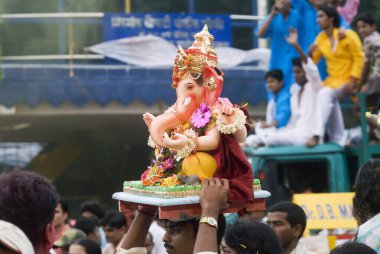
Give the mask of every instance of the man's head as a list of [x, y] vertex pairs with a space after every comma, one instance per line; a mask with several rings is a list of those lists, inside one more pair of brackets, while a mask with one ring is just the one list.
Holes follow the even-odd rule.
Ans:
[[124, 214], [114, 211], [112, 211], [107, 213], [105, 217], [102, 221], [101, 224], [105, 233], [107, 241], [115, 246], [117, 246], [123, 237], [127, 230], [126, 218], [125, 218]]
[[306, 74], [302, 66], [301, 59], [299, 58], [293, 58], [292, 61], [293, 69], [293, 73], [294, 79], [296, 82], [298, 84], [302, 86], [307, 83], [308, 80], [307, 79]]
[[48, 253], [52, 246], [54, 241], [54, 229], [53, 225], [54, 211], [57, 204], [57, 195], [53, 187], [47, 179], [35, 173], [22, 170], [16, 170], [10, 173], [0, 175], [0, 219], [11, 223], [19, 227], [27, 236], [31, 242], [35, 250], [41, 253]]
[[220, 249], [222, 254], [233, 253], [240, 253], [244, 254], [253, 253], [277, 254], [282, 253], [281, 245], [277, 236], [273, 230], [267, 225], [263, 223], [256, 221], [237, 221], [227, 227]]
[[376, 254], [377, 252], [368, 246], [362, 243], [353, 242], [349, 242], [338, 246], [331, 251], [330, 254]]
[[375, 30], [376, 32], [376, 24], [374, 18], [369, 14], [362, 14], [355, 19], [358, 31], [360, 35], [363, 39], [367, 37], [373, 33]]
[[58, 203], [55, 209], [54, 224], [56, 228], [56, 229], [62, 227], [66, 222], [68, 218], [69, 212], [68, 204], [61, 196], [58, 201]]
[[274, 69], [269, 71], [265, 74], [265, 78], [267, 85], [268, 90], [273, 93], [276, 94], [282, 89], [283, 85], [283, 81], [284, 75], [282, 71], [278, 69]]
[[78, 240], [70, 246], [69, 250], [69, 254], [71, 253], [74, 254], [102, 254], [102, 252], [100, 246], [94, 242], [88, 239], [87, 239], [83, 238], [85, 239], [80, 239]]
[[104, 209], [99, 203], [91, 201], [84, 201], [86, 202], [82, 203], [80, 210], [80, 213], [82, 217], [91, 217], [95, 216], [96, 217], [100, 220], [104, 217], [105, 213]]
[[283, 249], [285, 250], [289, 247], [291, 243], [295, 241], [297, 242], [301, 238], [306, 226], [306, 215], [302, 208], [294, 203], [288, 202], [280, 202], [271, 206], [268, 210], [267, 221], [268, 225], [272, 227], [280, 239]]
[[327, 30], [331, 28], [339, 28], [340, 26], [340, 17], [336, 9], [332, 7], [326, 5], [322, 5], [318, 7], [317, 20], [318, 25], [320, 26], [321, 30]]
[[353, 201], [353, 208], [355, 217], [358, 221], [360, 225], [364, 223], [380, 212], [380, 160], [376, 159], [367, 161], [363, 164], [359, 170], [355, 180], [355, 195]]
[[290, 0], [276, 0], [275, 3], [276, 7], [280, 13], [288, 13], [290, 10], [291, 9], [291, 5]]
[[96, 217], [92, 217], [88, 218], [83, 217], [79, 219], [78, 219], [75, 226], [78, 229], [84, 232], [86, 235], [88, 239], [92, 240], [98, 244], [99, 244], [101, 239], [99, 231], [99, 223]]
[[[165, 229], [166, 233], [163, 237], [164, 246], [168, 254], [189, 254], [193, 253], [196, 237], [198, 232], [199, 224], [199, 219], [192, 219], [183, 221], [175, 222], [167, 220], [162, 220], [158, 223]], [[226, 224], [225, 218], [223, 215], [219, 215], [218, 220], [218, 226], [217, 239], [218, 247], [220, 243], [223, 236]]]

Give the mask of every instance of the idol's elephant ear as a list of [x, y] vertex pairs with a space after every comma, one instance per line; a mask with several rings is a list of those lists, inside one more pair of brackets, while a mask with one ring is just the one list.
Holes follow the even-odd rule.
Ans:
[[223, 86], [223, 80], [222, 73], [219, 69], [215, 70], [213, 67], [207, 66], [206, 66], [203, 71], [204, 84], [205, 88], [205, 94], [204, 101], [210, 106], [211, 106], [217, 101], [220, 96]]

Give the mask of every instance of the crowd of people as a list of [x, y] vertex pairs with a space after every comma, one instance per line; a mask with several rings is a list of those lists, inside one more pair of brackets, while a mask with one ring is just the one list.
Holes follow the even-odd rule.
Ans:
[[[340, 101], [344, 97], [350, 96], [359, 91], [367, 93], [368, 99], [377, 108], [379, 104], [380, 88], [380, 39], [373, 16], [363, 13], [356, 16], [360, 0], [347, 0], [343, 7], [338, 6], [341, 1], [331, 0], [276, 0], [269, 15], [258, 27], [256, 34], [260, 37], [270, 38], [271, 56], [269, 70], [265, 76], [267, 87], [269, 102], [267, 106], [266, 121], [256, 123], [255, 132], [246, 139], [246, 145], [254, 147], [260, 146], [285, 145], [305, 145], [311, 147], [326, 141], [344, 145], [348, 142], [344, 134], [344, 124]], [[360, 36], [351, 29], [350, 25], [356, 26]]]
[[[0, 253], [47, 254], [51, 253], [88, 254], [143, 253], [147, 254], [176, 253], [186, 254], [195, 253], [224, 253], [243, 254], [247, 253], [268, 254], [311, 254], [300, 240], [306, 228], [307, 218], [303, 209], [295, 203], [284, 201], [274, 204], [266, 210], [266, 220], [247, 216], [226, 226], [226, 219], [220, 211], [228, 206], [229, 180], [214, 178], [202, 181], [201, 204], [202, 212], [200, 218], [177, 221], [155, 219], [155, 209], [144, 207], [135, 212], [132, 217], [115, 211], [106, 212], [98, 202], [86, 201], [80, 206], [80, 217], [72, 225], [68, 225], [69, 211], [66, 201], [59, 197], [51, 183], [45, 178], [33, 172], [21, 170], [0, 174], [0, 246]], [[359, 169], [355, 182], [355, 196], [353, 202], [353, 214], [359, 225], [357, 234], [353, 241], [338, 247], [331, 251], [332, 254], [343, 253], [380, 253], [380, 160], [373, 159], [367, 162]]]

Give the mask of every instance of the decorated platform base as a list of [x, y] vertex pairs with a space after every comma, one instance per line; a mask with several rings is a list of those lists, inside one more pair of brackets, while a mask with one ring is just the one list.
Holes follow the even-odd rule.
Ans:
[[[129, 187], [125, 188], [124, 184], [124, 192], [118, 192], [113, 194], [113, 199], [119, 200], [119, 208], [120, 212], [124, 212], [138, 210], [139, 206], [141, 208], [147, 207], [157, 209], [157, 214], [159, 219], [182, 220], [198, 217], [201, 215], [200, 199], [199, 194], [201, 186], [192, 186], [188, 188], [181, 188], [185, 191], [178, 190], [178, 188], [172, 189], [163, 189], [159, 191], [153, 187], [147, 189], [145, 188], [138, 188], [139, 184], [139, 181], [130, 182]], [[270, 197], [270, 193], [257, 187], [254, 191], [254, 202], [250, 202], [245, 204], [233, 205], [230, 208], [223, 210], [223, 213], [231, 213], [243, 210], [247, 212], [265, 211], [265, 199]], [[194, 191], [195, 195], [185, 196], [183, 194], [190, 190]], [[181, 197], [172, 197], [177, 195]]]

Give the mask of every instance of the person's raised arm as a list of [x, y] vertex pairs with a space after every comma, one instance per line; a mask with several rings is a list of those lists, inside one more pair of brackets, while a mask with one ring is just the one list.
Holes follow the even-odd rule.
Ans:
[[277, 9], [276, 5], [274, 5], [269, 15], [262, 25], [259, 29], [257, 35], [259, 37], [263, 37], [266, 33], [268, 30], [275, 15], [279, 13], [277, 10]]
[[303, 68], [306, 73], [307, 78], [308, 80], [312, 85], [312, 86], [315, 90], [319, 90], [322, 86], [322, 81], [319, 72], [318, 68], [310, 58], [310, 61], [308, 57], [305, 53], [300, 46], [297, 41], [298, 37], [297, 31], [293, 29], [291, 29], [289, 33], [289, 36], [290, 37], [286, 38], [287, 42], [293, 46], [299, 54], [301, 58]]
[[[127, 233], [123, 238], [121, 244], [121, 249], [126, 250], [128, 250], [134, 248], [145, 248], [145, 244], [147, 235], [151, 224], [153, 220], [153, 212], [145, 210], [144, 211], [146, 212], [137, 212], [137, 214], [132, 223]], [[119, 253], [123, 253], [122, 250], [121, 252], [117, 252]]]
[[217, 225], [213, 226], [207, 223], [202, 223], [202, 218], [211, 218], [218, 222], [218, 217], [221, 209], [226, 208], [228, 204], [227, 202], [229, 191], [229, 183], [227, 179], [221, 179], [216, 178], [212, 179], [207, 179], [202, 182], [202, 186], [203, 185], [200, 198], [201, 198], [201, 206], [202, 210], [201, 221], [198, 231], [193, 253], [208, 252], [218, 253], [217, 238]]
[[299, 54], [301, 58], [302, 62], [306, 64], [308, 60], [308, 58], [306, 54], [304, 52], [300, 46], [298, 42], [298, 33], [296, 29], [292, 28], [289, 31], [289, 37], [286, 38], [287, 42], [293, 46]]

